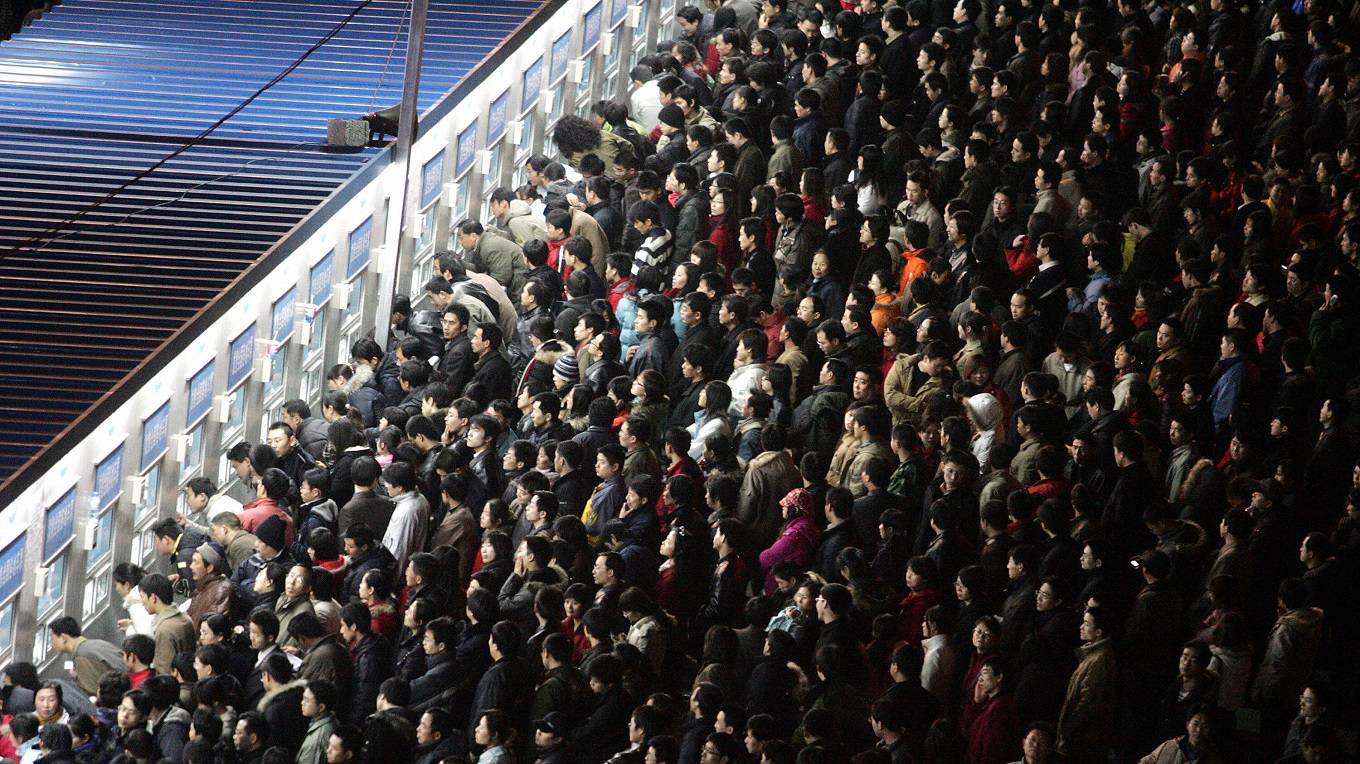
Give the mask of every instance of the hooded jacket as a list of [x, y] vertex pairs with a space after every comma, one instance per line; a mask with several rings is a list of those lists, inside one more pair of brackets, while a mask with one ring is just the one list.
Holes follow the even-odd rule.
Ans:
[[172, 705], [153, 726], [152, 733], [161, 758], [179, 762], [182, 758], [184, 747], [187, 743], [191, 718], [190, 714], [182, 708]]
[[502, 231], [508, 233], [510, 239], [520, 246], [532, 239], [547, 240], [545, 222], [543, 216], [534, 215], [528, 202], [518, 199], [514, 199], [509, 202], [509, 206], [505, 215], [497, 218], [495, 222], [498, 228]]

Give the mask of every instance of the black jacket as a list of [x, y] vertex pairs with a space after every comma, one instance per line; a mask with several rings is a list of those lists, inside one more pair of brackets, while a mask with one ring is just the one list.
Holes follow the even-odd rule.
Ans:
[[375, 538], [381, 539], [384, 535], [395, 507], [393, 500], [370, 490], [358, 489], [351, 499], [340, 507], [338, 522], [338, 533], [342, 535], [355, 523], [363, 523], [372, 530]]
[[445, 375], [445, 383], [454, 394], [459, 394], [473, 374], [473, 365], [476, 357], [472, 350], [470, 341], [466, 331], [457, 337], [447, 342], [436, 370]]
[[468, 717], [467, 734], [470, 740], [474, 735], [476, 726], [483, 711], [494, 709], [504, 710], [516, 723], [516, 727], [525, 727], [529, 721], [527, 712], [532, 699], [533, 683], [527, 667], [516, 659], [503, 659], [491, 665], [477, 683]]
[[489, 398], [493, 400], [502, 398], [509, 399], [513, 397], [513, 377], [509, 361], [498, 351], [489, 353], [476, 362], [473, 375], [470, 382], [480, 382], [486, 387]]
[[340, 600], [346, 603], [359, 601], [358, 588], [363, 577], [368, 571], [376, 569], [384, 571], [390, 581], [397, 581], [396, 560], [386, 548], [375, 542], [374, 546], [365, 554], [352, 562], [345, 578]]
[[411, 681], [410, 685], [411, 693], [408, 707], [414, 711], [421, 712], [436, 705], [441, 693], [455, 684], [458, 678], [458, 666], [451, 651], [447, 651], [427, 658], [425, 672]]
[[270, 731], [268, 747], [283, 746], [295, 757], [306, 734], [309, 722], [301, 713], [300, 705], [305, 687], [305, 680], [295, 680], [271, 694], [267, 694], [260, 702], [259, 708], [268, 723]]
[[594, 708], [584, 722], [570, 733], [570, 740], [574, 743], [581, 760], [591, 764], [602, 762], [615, 753], [628, 746], [627, 728], [634, 706], [632, 698], [621, 687], [615, 687], [599, 697]]
[[590, 497], [597, 482], [592, 472], [583, 467], [561, 476], [552, 485], [553, 492], [557, 495], [559, 514], [568, 514], [578, 517], [582, 514], [585, 505]]
[[393, 675], [392, 646], [383, 636], [376, 634], [369, 634], [362, 637], [353, 647], [351, 651], [353, 666], [352, 699], [349, 708], [349, 719], [351, 724], [360, 725], [374, 710], [381, 683]]

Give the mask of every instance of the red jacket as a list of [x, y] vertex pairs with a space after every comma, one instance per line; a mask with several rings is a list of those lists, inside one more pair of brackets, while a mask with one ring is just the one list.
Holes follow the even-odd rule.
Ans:
[[293, 544], [295, 531], [293, 517], [278, 506], [274, 500], [267, 497], [255, 499], [244, 506], [240, 517], [243, 529], [247, 532], [253, 534], [260, 524], [270, 516], [276, 516], [283, 520], [285, 527], [285, 543]]
[[1015, 760], [1021, 756], [1022, 729], [1014, 699], [1011, 695], [1003, 693], [995, 696], [980, 706], [976, 706], [970, 725], [964, 728], [965, 737], [969, 740], [968, 746], [969, 760], [972, 764], [1004, 764]]
[[899, 617], [899, 637], [904, 641], [914, 646], [919, 646], [923, 639], [922, 626], [926, 610], [940, 602], [942, 598], [939, 589], [923, 589], [919, 591], [909, 592], [900, 604], [901, 609]]

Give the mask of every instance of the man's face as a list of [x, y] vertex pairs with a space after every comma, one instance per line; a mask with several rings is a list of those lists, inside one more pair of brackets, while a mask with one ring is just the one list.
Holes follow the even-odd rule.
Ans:
[[432, 718], [428, 712], [421, 716], [416, 732], [417, 743], [422, 746], [430, 745], [438, 741], [432, 727]]
[[291, 452], [293, 437], [281, 429], [270, 429], [267, 434], [266, 441], [277, 457], [281, 458], [285, 457]]
[[1022, 743], [1024, 758], [1025, 762], [1038, 762], [1047, 760], [1051, 752], [1051, 742], [1048, 735], [1041, 729], [1032, 729], [1025, 737]]
[[460, 335], [464, 329], [461, 322], [455, 313], [445, 313], [441, 318], [441, 327], [444, 339], [449, 340], [454, 339]]
[[191, 556], [190, 567], [190, 572], [194, 581], [200, 581], [208, 575], [209, 567], [204, 561], [201, 555], [196, 552]]
[[1032, 311], [1025, 297], [1021, 295], [1012, 295], [1010, 302], [1010, 310], [1012, 319], [1019, 321], [1026, 320], [1032, 315]]
[[875, 392], [875, 387], [873, 383], [865, 372], [857, 372], [854, 377], [852, 385], [852, 393], [854, 400], [860, 401], [869, 399]]
[[805, 297], [799, 302], [796, 313], [798, 318], [811, 327], [820, 318], [820, 314], [816, 313], [814, 302], [811, 297]]
[[993, 212], [995, 218], [1002, 219], [1008, 219], [1013, 211], [1013, 204], [1008, 196], [999, 193], [994, 196], [993, 203]]
[[301, 701], [301, 707], [302, 715], [307, 718], [316, 718], [320, 713], [321, 708], [312, 692], [310, 688], [305, 689]]
[[249, 732], [248, 727], [245, 721], [238, 721], [233, 736], [233, 742], [237, 751], [253, 751], [255, 747], [255, 736]]
[[1089, 613], [1085, 613], [1079, 631], [1079, 637], [1085, 642], [1095, 642], [1098, 638], [1098, 630], [1093, 618]]
[[285, 594], [290, 598], [296, 598], [304, 596], [308, 593], [308, 583], [305, 577], [305, 574], [301, 566], [296, 566], [290, 570], [285, 579]]
[[352, 754], [348, 751], [344, 749], [342, 739], [338, 736], [333, 734], [329, 737], [326, 752], [326, 758], [327, 764], [345, 764], [351, 760]]
[[611, 574], [605, 562], [605, 557], [601, 555], [597, 557], [592, 570], [592, 578], [596, 585], [603, 586], [611, 583]]
[[479, 327], [473, 334], [470, 341], [473, 351], [479, 355], [485, 353], [489, 348], [489, 343], [484, 339], [482, 330]]

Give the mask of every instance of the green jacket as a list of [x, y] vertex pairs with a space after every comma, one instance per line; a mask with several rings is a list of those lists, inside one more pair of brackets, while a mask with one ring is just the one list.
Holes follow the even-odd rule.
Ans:
[[325, 717], [311, 720], [296, 760], [297, 764], [326, 764], [326, 751], [330, 737], [337, 728], [334, 715], [329, 713]]

